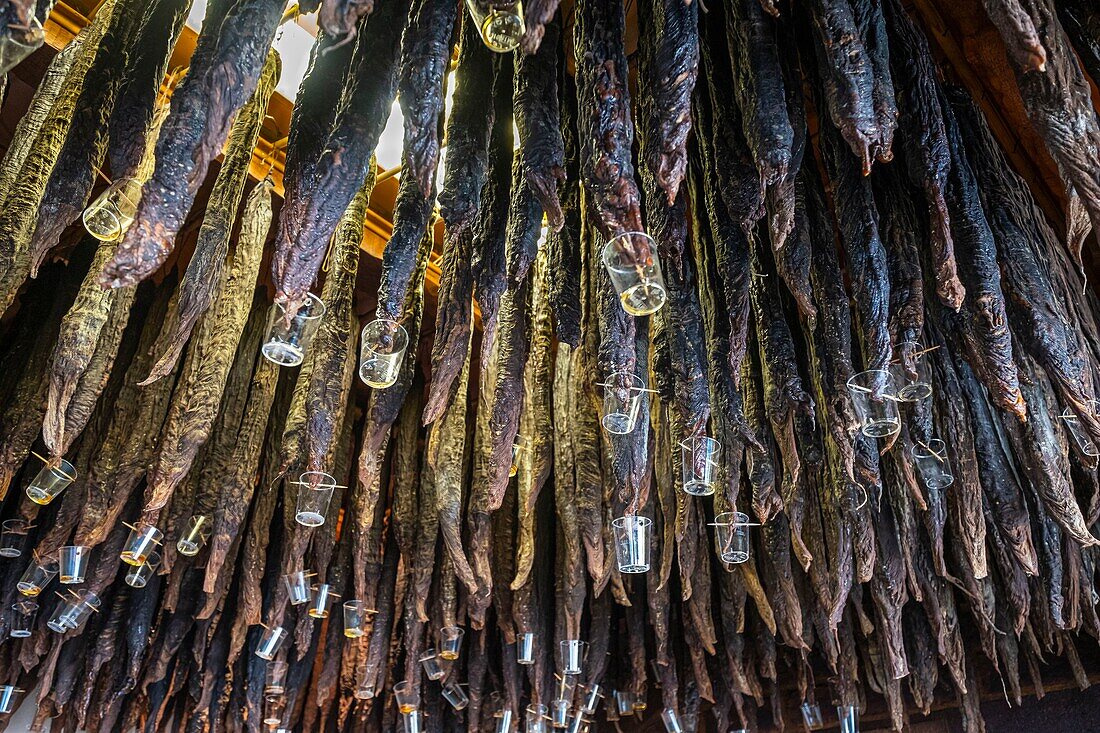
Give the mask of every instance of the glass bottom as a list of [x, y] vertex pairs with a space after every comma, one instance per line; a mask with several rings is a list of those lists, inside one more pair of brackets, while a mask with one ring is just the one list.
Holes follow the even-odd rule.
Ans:
[[862, 427], [862, 433], [868, 437], [877, 438], [888, 437], [900, 431], [900, 419], [894, 418], [888, 419], [872, 420], [865, 423]]
[[417, 707], [414, 705], [405, 704], [399, 706], [399, 712], [403, 714], [408, 714], [416, 711]]
[[19, 548], [9, 547], [0, 548], [0, 557], [9, 558], [13, 558], [21, 556], [22, 552]]
[[10, 637], [15, 638], [27, 638], [31, 636], [31, 632], [28, 628], [27, 630], [21, 629], [12, 629], [10, 633]]
[[282, 685], [269, 685], [265, 687], [265, 694], [283, 694], [286, 688]]
[[[111, 204], [101, 205], [94, 204], [84, 210], [82, 217], [85, 228], [93, 237], [101, 241], [110, 242], [120, 238], [124, 230], [123, 222], [116, 208]], [[126, 223], [127, 228], [130, 222]]]
[[147, 579], [142, 576], [132, 574], [128, 574], [125, 579], [125, 582], [132, 587], [139, 588], [144, 588], [147, 584]]
[[196, 556], [201, 548], [199, 544], [186, 540], [182, 539], [177, 542], [177, 551], [181, 554], [187, 556]]
[[517, 659], [517, 663], [521, 665], [532, 665], [535, 663], [535, 659], [533, 657], [529, 658], [521, 658]]
[[268, 716], [263, 719], [264, 724], [272, 726], [276, 726], [280, 724], [282, 719], [282, 717]]
[[952, 485], [954, 480], [953, 476], [947, 475], [924, 481], [926, 486], [926, 487], [933, 490], [940, 490], [948, 487]]
[[374, 389], [384, 389], [389, 387], [396, 383], [398, 374], [389, 375], [389, 365], [376, 360], [370, 360], [363, 363], [360, 368], [359, 373], [360, 379], [368, 386]]
[[122, 551], [120, 554], [120, 559], [127, 564], [134, 566], [140, 566], [144, 564], [148, 558], [146, 555], [136, 554], [130, 551]]
[[498, 12], [494, 11], [489, 14], [482, 23], [481, 35], [486, 46], [491, 50], [498, 53], [506, 53], [514, 50], [518, 47], [525, 30], [523, 19], [514, 13]]
[[733, 564], [740, 564], [746, 562], [750, 554], [746, 551], [727, 551], [721, 555], [721, 559], [725, 562]]
[[636, 564], [619, 565], [619, 569], [620, 573], [626, 573], [630, 574], [645, 573], [650, 570], [650, 564], [646, 563], [644, 564], [638, 563]]
[[308, 612], [308, 615], [313, 618], [323, 619], [329, 616], [329, 611], [320, 611], [311, 608]]
[[667, 299], [666, 291], [661, 285], [649, 282], [642, 282], [620, 293], [620, 299], [623, 309], [628, 313], [635, 316], [651, 315], [663, 307]]
[[629, 414], [623, 413], [612, 413], [603, 416], [601, 420], [601, 424], [608, 433], [615, 434], [630, 434], [634, 429], [635, 425], [635, 421]]
[[439, 657], [444, 660], [453, 661], [458, 659], [458, 653], [453, 651], [439, 651]]
[[683, 484], [683, 491], [687, 494], [694, 496], [708, 496], [714, 494], [715, 488], [713, 483], [699, 480], [694, 480]]
[[84, 582], [85, 578], [83, 575], [62, 575], [58, 577], [61, 584], [79, 584]]
[[345, 629], [344, 632], [345, 637], [350, 638], [359, 638], [365, 635], [364, 631], [360, 629]]
[[582, 671], [580, 667], [567, 667], [563, 669], [563, 674], [568, 675], [579, 675]]
[[278, 341], [270, 341], [263, 344], [261, 351], [263, 356], [272, 362], [280, 366], [286, 366], [291, 367], [300, 365], [303, 361], [304, 353], [302, 349], [294, 345]]
[[47, 627], [51, 630], [57, 633], [63, 634], [68, 630], [68, 626], [62, 622], [52, 620], [47, 622]]
[[257, 650], [255, 653], [256, 656], [264, 660], [268, 661], [272, 661], [274, 658], [274, 654], [272, 653], [263, 652], [262, 650]]
[[320, 513], [311, 511], [300, 511], [296, 513], [295, 518], [298, 523], [304, 526], [311, 527], [316, 527], [322, 525], [324, 522], [324, 515]]
[[22, 594], [30, 597], [34, 597], [40, 594], [42, 590], [42, 588], [32, 584], [23, 582], [18, 582], [16, 588]]
[[29, 485], [26, 492], [29, 499], [36, 504], [41, 505], [48, 505], [54, 497], [53, 495], [45, 491], [34, 485]]
[[898, 390], [898, 399], [903, 401], [916, 402], [927, 398], [932, 395], [932, 389], [930, 384], [920, 382], [907, 385]]

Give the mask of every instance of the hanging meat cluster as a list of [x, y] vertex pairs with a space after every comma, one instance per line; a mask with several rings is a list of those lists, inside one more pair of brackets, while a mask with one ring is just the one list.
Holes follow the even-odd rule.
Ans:
[[[1086, 0], [985, 0], [1028, 113], [1064, 183], [1065, 212], [1044, 211], [1007, 159], [976, 101], [933, 56], [922, 27], [897, 0], [636, 0], [637, 52], [628, 55], [626, 4], [612, 0], [329, 0], [300, 3], [322, 26], [291, 117], [280, 204], [272, 178], [249, 184], [250, 163], [281, 68], [271, 45], [284, 11], [283, 0], [212, 0], [188, 70], [167, 69], [190, 0], [110, 0], [49, 66], [0, 164], [0, 610], [0, 714], [34, 689], [35, 725], [60, 730], [396, 730], [581, 731], [660, 715], [666, 730], [772, 730], [877, 713], [896, 731], [934, 706], [957, 701], [967, 733], [983, 731], [980, 679], [997, 674], [1014, 704], [1058, 656], [1083, 688], [1098, 639], [1100, 304], [1080, 271], [1091, 230], [1100, 228], [1100, 129], [1089, 81], [1100, 81], [1100, 10]], [[391, 238], [384, 251], [377, 299], [355, 303], [362, 234], [375, 181], [374, 151], [396, 99], [404, 114], [404, 149]], [[34, 17], [34, 2], [0, 2], [0, 57]], [[206, 210], [188, 212], [210, 178]], [[438, 272], [438, 291], [425, 291], [429, 265]]]

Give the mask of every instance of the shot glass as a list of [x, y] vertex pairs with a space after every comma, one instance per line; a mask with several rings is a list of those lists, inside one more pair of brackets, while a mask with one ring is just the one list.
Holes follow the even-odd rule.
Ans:
[[535, 662], [535, 634], [532, 632], [524, 632], [517, 639], [517, 663], [523, 665], [533, 665]]
[[278, 726], [282, 722], [286, 712], [287, 702], [285, 695], [281, 694], [269, 694], [265, 696], [263, 721], [265, 725], [272, 726]]
[[63, 584], [78, 584], [84, 582], [91, 550], [89, 546], [63, 546], [58, 550], [59, 560], [59, 581]]
[[291, 367], [300, 365], [304, 358], [304, 354], [317, 331], [326, 309], [324, 303], [311, 292], [288, 323], [286, 316], [286, 310], [282, 304], [274, 302], [269, 312], [264, 342], [261, 351], [264, 357], [277, 365]]
[[255, 653], [259, 657], [267, 661], [272, 661], [288, 635], [287, 631], [281, 626], [265, 627], [259, 643]]
[[581, 673], [587, 653], [587, 643], [581, 640], [576, 639], [560, 640], [559, 647], [560, 659], [562, 674], [567, 675], [576, 675]]
[[598, 707], [600, 700], [603, 696], [601, 686], [597, 683], [592, 683], [586, 688], [581, 708], [581, 714], [589, 716], [594, 715]]
[[26, 492], [31, 501], [40, 505], [47, 505], [75, 480], [77, 476], [76, 470], [71, 463], [64, 459], [56, 459], [56, 464], [47, 462], [27, 487]]
[[139, 588], [145, 587], [155, 574], [157, 569], [161, 563], [162, 559], [160, 552], [153, 551], [147, 556], [146, 561], [139, 565], [128, 568], [124, 579], [126, 583], [132, 587]]
[[633, 316], [642, 316], [654, 313], [664, 306], [667, 295], [657, 254], [657, 247], [653, 239], [643, 232], [625, 232], [608, 241], [603, 249], [603, 262], [624, 310]]
[[146, 563], [149, 557], [162, 542], [164, 534], [151, 524], [140, 522], [136, 525], [127, 525], [131, 530], [124, 548], [120, 554], [122, 561], [130, 565], [139, 566]]
[[568, 727], [570, 716], [570, 705], [568, 700], [559, 698], [552, 701], [550, 706], [551, 710], [550, 716], [551, 720], [551, 727], [557, 729], [564, 729]]
[[917, 342], [904, 342], [895, 348], [894, 353], [897, 358], [890, 364], [889, 370], [898, 389], [896, 397], [900, 400], [908, 402], [916, 402], [930, 397], [932, 393], [931, 380], [931, 370], [927, 351]]
[[301, 605], [310, 602], [312, 595], [312, 591], [309, 578], [313, 574], [302, 571], [297, 571], [283, 576], [284, 582], [287, 588], [288, 594], [288, 600], [291, 605]]
[[667, 733], [683, 733], [684, 729], [681, 722], [677, 711], [671, 708], [662, 709], [661, 718]]
[[26, 691], [11, 685], [2, 685], [0, 688], [0, 714], [10, 714], [14, 712], [20, 703], [21, 697]]
[[421, 733], [422, 729], [422, 717], [420, 712], [415, 709], [402, 714], [402, 720], [404, 733]]
[[633, 696], [629, 691], [617, 690], [614, 695], [616, 709], [620, 716], [632, 716], [634, 713], [633, 701]]
[[749, 538], [749, 530], [750, 524], [748, 515], [742, 512], [725, 512], [717, 515], [714, 524], [715, 528], [716, 550], [719, 557], [723, 562], [734, 564], [744, 563], [748, 560], [750, 547]]
[[313, 600], [308, 611], [310, 617], [321, 619], [326, 618], [329, 616], [332, 599], [340, 596], [334, 592], [331, 585], [327, 584], [319, 584], [315, 589]]
[[446, 675], [446, 671], [442, 665], [436, 649], [430, 647], [419, 657], [419, 661], [428, 679], [434, 681], [442, 679]]
[[[1076, 415], [1070, 409], [1066, 409], [1059, 417], [1083, 455], [1093, 458], [1100, 456], [1100, 451]], [[1090, 410], [1095, 414], [1100, 415], [1100, 402], [1092, 400], [1088, 402]]]
[[445, 660], [452, 661], [457, 659], [459, 655], [464, 635], [464, 630], [456, 626], [445, 626], [440, 631], [439, 657]]
[[10, 627], [10, 636], [14, 638], [26, 638], [31, 636], [36, 615], [39, 608], [39, 604], [33, 601], [27, 600], [21, 600], [16, 602], [12, 606], [12, 611]]
[[579, 713], [570, 719], [568, 729], [569, 733], [589, 733], [591, 726], [591, 722]]
[[323, 524], [327, 513], [336, 484], [335, 478], [327, 473], [310, 471], [301, 474], [297, 482], [298, 488], [297, 506], [295, 519], [299, 524], [309, 527], [315, 527]]
[[82, 215], [84, 227], [92, 236], [101, 241], [109, 242], [119, 240], [132, 224], [135, 218], [142, 194], [142, 183], [134, 178], [128, 177], [116, 180], [85, 208]]
[[21, 577], [16, 586], [18, 591], [25, 596], [33, 597], [38, 596], [59, 573], [59, 564], [52, 558], [38, 558], [36, 555]]
[[343, 603], [344, 623], [344, 635], [348, 638], [358, 638], [364, 636], [366, 632], [365, 628], [367, 612], [364, 601], [358, 600], [350, 600]]
[[800, 707], [805, 727], [809, 730], [817, 730], [824, 727], [824, 723], [822, 711], [819, 705], [815, 702], [804, 701]]
[[839, 705], [837, 708], [837, 714], [840, 725], [840, 733], [859, 733], [858, 720], [858, 708], [853, 705]]
[[30, 526], [26, 520], [16, 518], [3, 521], [0, 525], [0, 557], [12, 558], [21, 556], [26, 548]]
[[376, 319], [363, 327], [361, 335], [359, 376], [364, 383], [375, 389], [384, 389], [393, 385], [399, 377], [408, 343], [408, 335], [405, 329], [396, 321], [385, 319]]
[[863, 434], [873, 438], [883, 438], [897, 433], [900, 429], [900, 420], [897, 399], [897, 391], [890, 373], [885, 370], [868, 370], [851, 377], [846, 384], [858, 417]]
[[466, 4], [484, 43], [491, 50], [498, 53], [507, 53], [517, 48], [525, 31], [525, 26], [522, 2], [519, 0], [466, 0]]
[[522, 436], [517, 436], [513, 444], [511, 462], [509, 472], [509, 477], [513, 477], [517, 475], [521, 458], [524, 451], [527, 450], [527, 440]]
[[621, 573], [646, 573], [650, 568], [650, 537], [652, 522], [648, 517], [633, 515], [615, 518], [612, 522], [618, 568]]
[[80, 629], [92, 614], [97, 612], [103, 603], [97, 594], [86, 589], [81, 589], [71, 593], [63, 620], [68, 629]]
[[718, 480], [718, 470], [721, 451], [721, 445], [717, 440], [703, 436], [689, 438], [681, 442], [682, 470], [682, 486], [685, 493], [696, 496], [705, 496], [713, 494]]
[[496, 715], [497, 720], [496, 729], [496, 733], [513, 733], [515, 727], [514, 712], [509, 708], [504, 706]]
[[443, 686], [442, 691], [443, 698], [450, 704], [453, 709], [457, 711], [465, 709], [469, 703], [469, 699], [466, 693], [458, 683], [452, 681]]
[[611, 373], [603, 386], [604, 387], [602, 425], [607, 432], [613, 434], [629, 434], [634, 430], [638, 420], [642, 395], [647, 390], [644, 382], [638, 375], [625, 371]]
[[950, 470], [945, 442], [937, 438], [929, 440], [927, 444], [918, 442], [911, 447], [911, 452], [918, 471], [922, 478], [927, 488], [934, 490], [944, 489], [952, 484], [954, 480]]
[[375, 688], [373, 683], [364, 682], [364, 683], [357, 685], [357, 686], [353, 694], [356, 699], [365, 700], [375, 698]]
[[179, 553], [186, 556], [196, 556], [209, 539], [212, 529], [212, 519], [204, 515], [192, 515], [189, 519], [185, 530], [178, 540], [176, 546]]
[[52, 616], [46, 623], [47, 628], [56, 633], [63, 634], [70, 630], [69, 621], [75, 608], [75, 602], [70, 597], [59, 594], [60, 601], [55, 608]]
[[32, 15], [28, 29], [20, 34], [10, 32], [0, 39], [0, 75], [4, 75], [45, 43], [45, 32], [39, 20]]
[[265, 686], [265, 693], [270, 694], [282, 694], [285, 692], [286, 680], [289, 667], [288, 662], [275, 660], [269, 662], [266, 669]]
[[399, 712], [406, 714], [417, 710], [419, 706], [419, 693], [415, 686], [411, 681], [405, 680], [395, 684], [393, 689], [396, 703], [398, 707]]
[[540, 703], [533, 703], [528, 705], [526, 710], [525, 729], [526, 733], [547, 733], [549, 716], [547, 706]]

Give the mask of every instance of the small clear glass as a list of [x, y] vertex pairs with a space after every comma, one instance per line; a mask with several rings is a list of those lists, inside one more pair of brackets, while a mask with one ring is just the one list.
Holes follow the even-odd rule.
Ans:
[[465, 692], [458, 683], [452, 681], [443, 686], [442, 691], [443, 698], [450, 704], [453, 709], [457, 711], [465, 709], [469, 703], [469, 698]]
[[361, 333], [359, 377], [362, 381], [374, 389], [384, 389], [393, 385], [399, 377], [408, 343], [408, 333], [398, 322], [387, 319], [377, 319], [364, 326]]
[[498, 53], [506, 53], [516, 49], [526, 29], [524, 19], [523, 9], [521, 0], [466, 0], [466, 4], [484, 43], [491, 50]]
[[509, 477], [514, 477], [517, 475], [522, 454], [527, 448], [527, 440], [522, 436], [517, 436], [513, 444], [511, 462], [509, 470]]
[[272, 694], [283, 694], [285, 691], [286, 682], [289, 666], [287, 662], [275, 660], [269, 662], [266, 669], [265, 688], [265, 693]]
[[59, 606], [54, 618], [46, 624], [51, 629], [59, 633], [81, 628], [90, 616], [100, 608], [102, 602], [96, 593], [84, 589], [74, 592], [68, 597], [62, 596], [62, 602]]
[[9, 714], [15, 712], [20, 702], [20, 698], [26, 691], [11, 685], [2, 685], [0, 688], [0, 714]]
[[616, 518], [612, 522], [618, 568], [621, 573], [644, 573], [650, 570], [650, 537], [652, 522], [647, 516], [628, 515]]
[[605, 383], [599, 386], [604, 386], [602, 425], [607, 432], [613, 434], [629, 434], [635, 429], [639, 416], [642, 395], [647, 389], [643, 380], [632, 372], [620, 371], [610, 375]]
[[27, 487], [26, 492], [31, 501], [40, 505], [47, 505], [65, 489], [76, 480], [77, 474], [74, 466], [65, 459], [56, 459], [51, 462], [47, 462]]
[[265, 696], [263, 721], [265, 725], [272, 726], [277, 726], [281, 724], [285, 715], [287, 706], [287, 700], [284, 694], [269, 694]]
[[309, 293], [294, 316], [288, 323], [286, 319], [286, 310], [282, 304], [274, 302], [269, 312], [264, 344], [261, 349], [263, 356], [277, 365], [291, 367], [300, 365], [304, 358], [304, 354], [317, 331], [326, 309], [324, 304], [316, 295]]
[[64, 546], [59, 549], [59, 582], [63, 584], [79, 584], [84, 582], [91, 550], [89, 546]]
[[837, 714], [840, 725], [840, 733], [859, 733], [858, 718], [858, 708], [853, 705], [839, 705], [837, 708]]
[[344, 635], [348, 638], [358, 638], [364, 636], [366, 632], [366, 618], [367, 612], [364, 601], [358, 600], [350, 600], [343, 603], [344, 619]]
[[458, 659], [464, 635], [464, 630], [456, 626], [445, 626], [440, 631], [440, 636], [439, 655], [442, 659], [450, 661]]
[[917, 342], [905, 342], [894, 348], [894, 353], [897, 358], [890, 364], [890, 372], [898, 389], [896, 397], [900, 400], [915, 403], [932, 395], [930, 362], [927, 350]]
[[139, 588], [145, 587], [155, 574], [161, 563], [162, 559], [160, 552], [155, 551], [150, 553], [142, 564], [128, 568], [124, 579], [126, 583], [132, 587]]
[[868, 370], [851, 377], [846, 383], [864, 435], [874, 438], [884, 438], [899, 432], [901, 426], [898, 406], [897, 391], [890, 373], [884, 370]]
[[60, 601], [55, 608], [52, 616], [46, 623], [46, 627], [58, 634], [64, 634], [70, 629], [69, 620], [75, 608], [75, 603], [70, 597], [59, 595]]
[[590, 729], [590, 721], [586, 719], [579, 713], [570, 719], [568, 729], [569, 733], [587, 733]]
[[373, 699], [375, 696], [375, 688], [373, 683], [364, 682], [356, 687], [354, 694], [354, 698], [362, 700]]
[[49, 558], [40, 558], [34, 556], [31, 563], [21, 577], [16, 586], [18, 591], [25, 596], [34, 597], [39, 595], [59, 573], [59, 566], [56, 560]]
[[127, 525], [131, 530], [123, 551], [119, 554], [122, 561], [130, 565], [137, 566], [145, 564], [152, 553], [162, 542], [164, 536], [162, 532], [154, 526], [148, 523], [141, 522], [136, 525]]
[[393, 689], [396, 703], [398, 707], [399, 712], [406, 714], [417, 710], [419, 706], [419, 693], [415, 686], [411, 681], [405, 680], [395, 684]]
[[657, 246], [653, 239], [643, 232], [625, 232], [607, 242], [603, 250], [603, 262], [624, 310], [634, 316], [650, 315], [663, 307], [667, 299], [667, 295], [657, 254]]
[[703, 436], [687, 438], [681, 444], [683, 492], [695, 496], [706, 496], [714, 493], [718, 481], [721, 444], [717, 440]]
[[176, 546], [179, 553], [186, 556], [196, 556], [209, 539], [212, 529], [212, 523], [211, 518], [204, 515], [194, 515], [189, 518], [187, 527], [178, 540]]
[[496, 715], [497, 720], [496, 729], [497, 733], [513, 733], [516, 726], [514, 720], [514, 716], [513, 712], [510, 708], [504, 707]]
[[14, 638], [26, 638], [31, 636], [35, 619], [39, 608], [38, 603], [30, 600], [22, 600], [15, 602], [12, 606], [12, 613], [10, 627], [10, 636]]
[[[32, 15], [27, 30], [20, 34], [8, 33], [0, 41], [0, 75], [6, 74], [36, 50], [44, 45], [45, 39], [45, 32], [38, 18]], [[28, 6], [33, 10], [35, 5]]]
[[532, 632], [526, 632], [519, 635], [517, 639], [517, 663], [523, 665], [533, 665], [535, 662], [535, 634]]
[[96, 239], [106, 242], [116, 241], [124, 235], [135, 219], [142, 194], [142, 183], [135, 178], [127, 177], [115, 181], [85, 208], [82, 217], [85, 229]]
[[715, 528], [716, 550], [719, 557], [723, 562], [734, 564], [744, 563], [748, 560], [750, 548], [749, 537], [749, 529], [751, 525], [748, 515], [742, 512], [725, 512], [717, 515], [714, 524]]
[[402, 718], [404, 733], [421, 733], [422, 729], [422, 719], [421, 714], [417, 709], [402, 713]]
[[936, 438], [929, 440], [927, 444], [918, 442], [911, 447], [911, 452], [918, 471], [922, 478], [927, 488], [934, 490], [944, 489], [952, 484], [954, 480], [950, 467], [945, 443], [940, 439]]
[[587, 654], [587, 643], [581, 640], [576, 639], [560, 640], [559, 649], [562, 675], [575, 675], [580, 674]]
[[601, 687], [598, 683], [591, 683], [585, 690], [585, 694], [581, 708], [581, 713], [590, 716], [595, 714], [603, 694]]
[[824, 723], [822, 711], [820, 707], [816, 702], [804, 701], [801, 705], [801, 712], [805, 727], [809, 730], [817, 730], [824, 727]]
[[31, 525], [25, 520], [16, 518], [3, 521], [0, 525], [0, 557], [12, 558], [21, 556], [25, 550]]
[[547, 706], [540, 703], [533, 703], [528, 705], [526, 710], [525, 729], [526, 733], [547, 733], [549, 716]]
[[634, 712], [633, 702], [634, 703], [633, 695], [627, 691], [617, 690], [614, 695], [615, 699], [615, 705], [620, 716], [632, 716]]
[[340, 595], [334, 592], [331, 585], [327, 584], [319, 584], [315, 589], [313, 600], [308, 611], [309, 616], [313, 618], [323, 619], [328, 617], [330, 612], [330, 608], [333, 598], [338, 598]]
[[568, 725], [570, 714], [570, 705], [568, 700], [559, 698], [551, 701], [551, 727], [558, 729], [565, 729]]
[[326, 473], [309, 471], [301, 474], [297, 482], [298, 488], [297, 506], [295, 518], [299, 524], [309, 527], [315, 527], [323, 524], [335, 489], [337, 485], [334, 477]]
[[288, 632], [281, 626], [265, 627], [258, 646], [255, 653], [258, 657], [267, 661], [272, 661], [283, 643], [288, 636]]
[[291, 605], [300, 605], [309, 603], [312, 597], [312, 591], [309, 578], [313, 575], [304, 571], [297, 571], [283, 576], [288, 593], [288, 600]]
[[[1082, 425], [1078, 416], [1067, 408], [1059, 417], [1065, 426], [1083, 455], [1094, 458], [1100, 455], [1100, 451], [1088, 433]], [[1100, 415], [1100, 402], [1089, 400], [1089, 409], [1096, 415]]]
[[662, 709], [661, 718], [667, 733], [683, 733], [684, 729], [681, 722], [677, 711], [671, 708]]
[[429, 680], [437, 681], [441, 679], [446, 675], [446, 671], [443, 666], [435, 648], [429, 648], [422, 653], [418, 660], [423, 669], [425, 674]]

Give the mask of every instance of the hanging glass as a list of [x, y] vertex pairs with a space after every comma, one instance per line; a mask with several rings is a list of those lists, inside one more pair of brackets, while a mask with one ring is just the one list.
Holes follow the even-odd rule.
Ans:
[[14, 638], [26, 638], [31, 636], [35, 619], [39, 606], [36, 602], [29, 600], [22, 600], [15, 602], [12, 606], [12, 613], [10, 627], [10, 636]]
[[265, 697], [263, 723], [269, 726], [278, 726], [282, 722], [286, 712], [287, 702], [285, 695], [281, 694], [270, 694]]
[[889, 368], [895, 384], [898, 388], [897, 399], [908, 402], [916, 402], [930, 397], [932, 393], [930, 368], [929, 351], [916, 342], [905, 342], [894, 348], [894, 353], [897, 358], [891, 363]]
[[404, 733], [421, 733], [421, 713], [417, 710], [413, 710], [402, 714]]
[[58, 574], [59, 568], [57, 561], [52, 558], [39, 558], [34, 554], [31, 563], [25, 571], [16, 585], [18, 591], [25, 596], [34, 597], [39, 595]]
[[362, 381], [374, 389], [384, 389], [393, 385], [399, 377], [408, 343], [408, 335], [405, 329], [396, 321], [385, 319], [377, 319], [364, 326], [361, 333], [360, 360], [359, 375]]
[[297, 482], [298, 488], [297, 507], [295, 519], [299, 524], [309, 527], [315, 527], [323, 524], [329, 507], [334, 490], [337, 486], [335, 478], [327, 473], [310, 471], [301, 474]]
[[559, 649], [562, 675], [575, 675], [580, 674], [587, 654], [587, 643], [581, 640], [576, 639], [560, 640]]
[[135, 566], [130, 566], [127, 570], [124, 580], [129, 585], [136, 588], [141, 588], [145, 587], [155, 574], [162, 560], [162, 555], [155, 551], [150, 553], [142, 564]]
[[558, 729], [563, 729], [567, 727], [570, 716], [570, 705], [568, 700], [559, 698], [551, 701], [551, 727]]
[[439, 655], [442, 659], [450, 661], [458, 659], [464, 635], [464, 630], [456, 626], [445, 626], [440, 631], [440, 636]]
[[85, 229], [96, 239], [106, 242], [111, 242], [121, 239], [135, 219], [142, 194], [142, 183], [134, 178], [126, 177], [114, 181], [90, 204], [83, 211], [82, 218]]
[[11, 714], [17, 709], [21, 697], [26, 691], [11, 685], [2, 685], [0, 688], [0, 714]]
[[442, 691], [442, 696], [452, 707], [456, 711], [465, 709], [469, 703], [469, 698], [465, 692], [458, 683], [452, 681], [443, 686]]
[[858, 708], [853, 705], [839, 705], [837, 708], [837, 714], [840, 724], [840, 733], [859, 733], [858, 718]]
[[599, 683], [592, 683], [586, 688], [581, 709], [581, 713], [590, 716], [595, 714], [600, 700], [603, 696]]
[[804, 701], [801, 705], [801, 712], [805, 727], [810, 730], [817, 730], [824, 727], [824, 723], [822, 711], [820, 707], [816, 702]]
[[350, 638], [358, 638], [365, 635], [366, 613], [365, 603], [360, 600], [350, 600], [343, 603], [344, 621], [344, 636]]
[[136, 525], [126, 524], [131, 530], [123, 550], [120, 554], [121, 561], [134, 566], [139, 566], [146, 563], [152, 552], [162, 543], [164, 534], [152, 524], [140, 522]]
[[533, 665], [535, 662], [535, 634], [532, 632], [526, 632], [519, 635], [517, 639], [517, 663], [523, 665]]
[[950, 470], [945, 442], [940, 439], [934, 438], [925, 443], [919, 441], [911, 447], [911, 452], [918, 471], [926, 487], [933, 490], [943, 489], [951, 485], [954, 480]]
[[265, 692], [271, 694], [281, 694], [285, 692], [286, 679], [289, 667], [287, 661], [269, 661], [266, 669], [265, 688]]
[[303, 571], [297, 571], [284, 575], [283, 579], [288, 592], [288, 600], [291, 605], [300, 605], [308, 603], [311, 599], [312, 595], [312, 591], [309, 578], [314, 574]]
[[310, 617], [321, 619], [329, 617], [331, 603], [333, 598], [337, 598], [340, 596], [332, 590], [332, 586], [328, 584], [319, 584], [315, 589], [313, 600], [308, 611]]
[[466, 0], [466, 4], [484, 43], [491, 50], [498, 53], [506, 53], [517, 49], [525, 30], [522, 0]]
[[267, 661], [272, 661], [276, 655], [279, 649], [288, 635], [287, 631], [281, 626], [265, 627], [258, 646], [255, 653], [258, 657]]
[[[9, 32], [0, 38], [0, 76], [5, 75], [22, 61], [45, 43], [45, 30], [36, 16], [32, 15], [25, 30], [20, 28], [18, 33]], [[28, 7], [33, 11], [36, 6], [32, 4]]]
[[629, 434], [635, 429], [639, 416], [642, 394], [647, 391], [644, 381], [638, 376], [630, 372], [619, 371], [611, 374], [606, 381], [599, 386], [604, 387], [602, 425], [607, 432], [613, 434]]
[[446, 674], [435, 648], [429, 648], [420, 656], [419, 661], [428, 679], [434, 681], [442, 679]]
[[719, 557], [723, 562], [734, 564], [746, 562], [749, 556], [749, 529], [751, 525], [748, 515], [742, 512], [725, 512], [717, 515], [713, 524], [715, 528], [716, 550]]
[[40, 505], [47, 505], [77, 478], [76, 470], [71, 463], [64, 459], [59, 458], [47, 462], [27, 487], [26, 492], [31, 501]]
[[[1083, 425], [1077, 415], [1067, 408], [1059, 417], [1067, 429], [1082, 454], [1092, 458], [1100, 456], [1100, 451]], [[1087, 404], [1094, 415], [1100, 416], [1100, 402], [1091, 399]]]
[[883, 438], [897, 433], [900, 429], [900, 419], [897, 401], [897, 392], [892, 378], [889, 372], [884, 370], [867, 370], [848, 379], [847, 385], [863, 434], [873, 438]]
[[194, 515], [189, 518], [187, 527], [178, 540], [176, 546], [179, 553], [186, 556], [196, 556], [209, 539], [212, 528], [211, 518], [204, 515]]
[[304, 358], [304, 354], [317, 331], [326, 309], [324, 304], [316, 295], [309, 293], [290, 322], [286, 322], [286, 310], [282, 304], [274, 303], [270, 308], [262, 351], [263, 356], [277, 365], [291, 367], [300, 365]]
[[615, 706], [620, 716], [630, 716], [634, 714], [633, 701], [633, 696], [629, 691], [617, 690], [614, 695], [615, 699]]
[[3, 521], [0, 525], [0, 557], [12, 558], [21, 556], [25, 550], [31, 525], [25, 520], [16, 518]]
[[63, 584], [79, 584], [84, 582], [86, 572], [91, 550], [89, 546], [64, 546], [59, 549], [59, 581]]
[[504, 707], [496, 714], [497, 721], [496, 730], [497, 733], [512, 733], [515, 726], [514, 721], [514, 716], [513, 712], [510, 708]]
[[603, 250], [603, 262], [624, 310], [635, 317], [655, 313], [665, 304], [667, 297], [658, 257], [656, 244], [653, 239], [643, 232], [627, 232], [617, 236], [606, 243]]
[[405, 680], [395, 684], [393, 689], [396, 703], [400, 713], [409, 713], [419, 708], [419, 694], [415, 686], [411, 681]]
[[633, 515], [615, 518], [612, 522], [618, 568], [621, 573], [646, 573], [650, 568], [650, 536], [652, 521], [648, 517]]
[[546, 705], [539, 703], [532, 703], [527, 706], [526, 712], [525, 727], [526, 733], [547, 733], [548, 710]]
[[667, 733], [683, 733], [684, 729], [681, 722], [677, 711], [671, 708], [662, 709], [661, 718]]
[[721, 445], [717, 440], [703, 436], [695, 436], [681, 442], [683, 491], [689, 495], [706, 496], [714, 493], [718, 479]]

